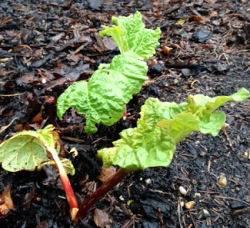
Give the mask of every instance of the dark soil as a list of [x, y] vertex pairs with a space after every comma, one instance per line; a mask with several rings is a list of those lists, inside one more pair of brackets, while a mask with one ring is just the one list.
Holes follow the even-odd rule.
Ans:
[[[249, 68], [249, 58], [250, 20], [247, 1], [218, 1], [214, 0], [182, 1], [173, 0], [167, 1], [97, 1], [46, 1], [13, 1], [0, 1], [0, 140], [8, 139], [13, 133], [26, 129], [40, 128], [50, 123], [54, 124], [60, 133], [65, 156], [71, 159], [76, 169], [76, 175], [70, 178], [78, 198], [82, 200], [100, 184], [98, 177], [101, 165], [95, 156], [97, 150], [107, 146], [111, 146], [111, 142], [119, 138], [119, 132], [123, 129], [135, 126], [141, 106], [148, 97], [157, 97], [163, 101], [181, 101], [189, 94], [201, 93], [212, 96], [230, 94], [243, 86], [250, 89]], [[194, 134], [178, 146], [174, 160], [168, 168], [155, 168], [131, 174], [118, 186], [94, 206], [109, 216], [107, 227], [250, 227], [249, 161], [250, 147], [250, 101], [244, 103], [227, 105], [222, 109], [227, 113], [229, 126], [216, 137]], [[112, 127], [100, 127], [96, 134], [88, 136], [82, 132], [84, 123], [73, 110], [69, 111], [62, 122], [57, 119], [55, 113], [55, 103], [57, 98], [68, 85], [77, 80], [87, 79], [100, 63], [109, 62], [118, 51], [108, 39], [103, 40], [97, 35], [102, 25], [109, 24], [112, 15], [127, 15], [140, 9], [144, 16], [147, 27], [161, 27], [162, 31], [161, 43], [154, 61], [149, 61], [149, 80], [138, 95], [127, 106], [129, 116]], [[77, 224], [72, 224], [69, 217], [67, 201], [55, 171], [49, 167], [37, 172], [9, 173], [0, 169], [0, 192], [7, 185], [11, 185], [11, 195], [16, 208], [5, 217], [0, 219], [0, 227], [95, 227], [94, 210], [90, 211], [88, 217]], [[216, 181], [221, 174], [225, 175], [229, 184], [224, 188], [219, 188]], [[190, 201], [196, 201], [195, 206], [189, 210], [181, 205]], [[76, 158], [67, 152], [75, 146], [79, 154]], [[184, 197], [179, 190], [180, 185], [189, 191]]]

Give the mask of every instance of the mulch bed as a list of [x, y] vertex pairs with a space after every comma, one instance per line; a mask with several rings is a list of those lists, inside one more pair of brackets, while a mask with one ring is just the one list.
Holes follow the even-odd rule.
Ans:
[[[74, 1], [15, 1], [7, 0], [0, 2], [0, 142], [16, 132], [27, 129], [36, 129], [51, 123], [55, 125], [60, 134], [66, 157], [71, 158], [76, 170], [76, 175], [70, 178], [78, 198], [82, 200], [101, 183], [99, 179], [101, 164], [95, 156], [97, 150], [111, 145], [112, 141], [119, 139], [119, 132], [123, 129], [135, 126], [141, 106], [148, 97], [156, 97], [163, 101], [181, 101], [189, 94], [203, 93], [210, 96], [231, 94], [241, 87], [250, 88], [249, 60], [250, 18], [247, 9], [247, 1], [222, 1], [210, 0], [188, 1], [147, 1], [104, 1], [99, 0], [89, 1], [78, 0]], [[0, 192], [9, 184], [15, 208], [6, 216], [0, 219], [0, 227], [94, 227], [98, 224], [102, 227], [208, 227], [250, 227], [249, 163], [250, 159], [250, 101], [239, 104], [228, 104], [223, 109], [226, 113], [228, 126], [216, 137], [194, 134], [179, 145], [174, 160], [168, 168], [154, 168], [132, 174], [96, 204], [85, 220], [81, 220], [78, 224], [72, 224], [69, 217], [67, 201], [55, 171], [48, 167], [38, 172], [26, 172], [10, 173], [0, 169]], [[56, 117], [56, 98], [74, 81], [88, 79], [101, 63], [108, 63], [118, 51], [109, 38], [101, 39], [98, 34], [102, 25], [110, 24], [111, 15], [128, 15], [138, 10], [144, 15], [146, 25], [151, 28], [160, 27], [162, 31], [161, 44], [154, 59], [149, 61], [149, 78], [142, 90], [127, 106], [128, 118], [120, 121], [112, 127], [99, 126], [97, 133], [90, 136], [83, 133], [84, 121], [71, 109], [61, 122]], [[223, 188], [218, 187], [217, 180], [223, 174], [227, 180], [227, 186]], [[194, 208], [188, 210], [182, 205], [195, 200]], [[78, 150], [78, 156], [74, 157], [68, 153], [73, 146]], [[179, 190], [180, 185], [188, 191], [186, 195], [181, 194]]]

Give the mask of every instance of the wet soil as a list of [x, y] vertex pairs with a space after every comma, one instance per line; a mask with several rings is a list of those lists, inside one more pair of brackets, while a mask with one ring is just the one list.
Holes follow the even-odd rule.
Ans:
[[[191, 1], [99, 1], [13, 1], [7, 0], [0, 3], [0, 141], [6, 139], [16, 132], [26, 129], [34, 129], [42, 127], [50, 123], [55, 125], [60, 133], [64, 150], [62, 155], [71, 159], [76, 169], [76, 175], [70, 178], [78, 198], [82, 200], [100, 184], [99, 176], [101, 165], [95, 156], [97, 150], [111, 145], [112, 141], [118, 139], [120, 130], [135, 126], [141, 106], [148, 97], [156, 97], [163, 101], [182, 101], [189, 94], [201, 93], [212, 96], [232, 93], [242, 86], [250, 89], [249, 68], [249, 39], [250, 19], [247, 1], [225, 1], [207, 0]], [[172, 163], [168, 168], [156, 168], [130, 174], [116, 187], [97, 203], [86, 219], [74, 224], [70, 221], [66, 199], [56, 172], [49, 167], [37, 172], [27, 172], [9, 173], [0, 169], [0, 192], [8, 185], [11, 187], [11, 194], [15, 207], [8, 215], [0, 219], [0, 227], [96, 227], [99, 210], [107, 216], [100, 218], [103, 227], [250, 227], [250, 193], [249, 188], [250, 120], [250, 101], [239, 104], [228, 104], [222, 109], [226, 112], [228, 126], [216, 137], [194, 134], [179, 145]], [[102, 25], [109, 24], [112, 15], [127, 15], [137, 10], [141, 11], [147, 26], [154, 28], [158, 26], [162, 29], [161, 44], [154, 59], [149, 61], [149, 79], [145, 84], [141, 92], [127, 105], [128, 117], [111, 127], [100, 126], [96, 134], [89, 136], [83, 133], [84, 122], [73, 110], [69, 111], [62, 122], [57, 119], [55, 113], [55, 103], [57, 98], [67, 86], [77, 80], [88, 79], [100, 63], [109, 62], [118, 52], [109, 39], [102, 39], [97, 35]], [[220, 188], [216, 183], [221, 174], [225, 176], [228, 182], [226, 187]], [[183, 204], [192, 201], [196, 202], [193, 208], [187, 210]], [[68, 152], [74, 147], [78, 150], [78, 156], [74, 157]], [[181, 194], [179, 190], [180, 185], [188, 191], [186, 195]]]

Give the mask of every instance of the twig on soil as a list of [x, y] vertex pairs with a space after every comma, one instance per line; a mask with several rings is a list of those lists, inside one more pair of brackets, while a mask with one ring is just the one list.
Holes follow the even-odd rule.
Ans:
[[211, 160], [209, 158], [207, 169], [208, 173], [210, 173], [211, 164]]
[[171, 195], [171, 193], [167, 192], [163, 192], [163, 191], [155, 189], [147, 189], [151, 192], [152, 192], [165, 195]]
[[9, 124], [6, 125], [1, 127], [0, 130], [0, 135], [2, 133], [10, 127], [14, 122], [17, 118], [16, 117], [12, 119]]
[[85, 143], [87, 142], [81, 139], [71, 137], [65, 136], [60, 137], [65, 140], [77, 143]]
[[234, 150], [231, 139], [230, 138], [227, 132], [227, 127], [224, 127], [222, 130], [225, 136], [230, 148], [232, 149], [230, 150]]
[[179, 223], [180, 228], [183, 228], [181, 220], [181, 208], [180, 201], [178, 201], [177, 211]]
[[0, 94], [0, 97], [6, 97], [19, 96], [25, 94], [23, 93], [15, 93], [13, 94]]
[[131, 196], [130, 188], [134, 183], [133, 181], [132, 183], [128, 185], [127, 190], [127, 192], [130, 199]]
[[249, 214], [250, 212], [250, 207], [245, 207], [247, 208], [238, 209], [233, 211], [232, 214], [234, 216], [239, 216], [245, 214]]
[[104, 140], [106, 140], [105, 137], [100, 137], [102, 138], [99, 138], [92, 142], [92, 144], [94, 144], [102, 140], [106, 141]]
[[197, 226], [191, 213], [191, 211], [189, 211], [189, 215], [195, 228], [197, 227]]
[[229, 197], [217, 195], [213, 196], [220, 199], [230, 200], [234, 200], [245, 204], [249, 206], [250, 206], [250, 204], [247, 202], [243, 200], [238, 199], [233, 197]]
[[215, 222], [217, 219], [222, 218], [223, 218], [218, 211], [217, 212], [215, 208], [211, 208], [211, 211], [214, 212], [217, 216], [213, 221]]
[[75, 55], [83, 49], [89, 44], [87, 43], [85, 44], [84, 44], [79, 47], [71, 54], [72, 56]]

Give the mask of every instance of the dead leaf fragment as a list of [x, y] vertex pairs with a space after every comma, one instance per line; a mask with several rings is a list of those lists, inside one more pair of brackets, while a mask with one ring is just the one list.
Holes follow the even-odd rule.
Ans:
[[169, 47], [165, 45], [162, 47], [162, 50], [163, 54], [167, 55], [171, 54], [170, 53], [173, 49], [174, 48]]
[[116, 173], [116, 168], [112, 167], [108, 167], [110, 168], [103, 168], [102, 167], [101, 172], [98, 178], [101, 182], [105, 182], [112, 176]]
[[199, 24], [205, 24], [207, 20], [205, 17], [196, 15], [193, 15], [189, 17], [189, 21], [193, 21]]
[[10, 123], [4, 126], [0, 127], [0, 134], [1, 134], [11, 126], [17, 118], [15, 116], [10, 122]]
[[24, 198], [23, 207], [27, 209], [30, 208], [30, 207], [32, 203], [35, 198], [36, 194], [35, 189], [36, 188], [32, 187], [31, 191], [26, 193]]
[[11, 23], [13, 20], [11, 17], [2, 17], [0, 21], [0, 26], [2, 27], [7, 25]]
[[1, 201], [0, 210], [0, 217], [3, 217], [8, 214], [10, 210], [14, 209], [14, 205], [11, 197], [10, 190], [10, 186], [8, 186], [4, 188], [4, 190], [0, 196], [0, 203]]
[[95, 209], [94, 214], [94, 221], [97, 227], [103, 228], [105, 227], [109, 227], [111, 224], [111, 219], [110, 219], [108, 214], [104, 211], [99, 209]]

